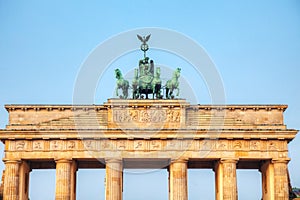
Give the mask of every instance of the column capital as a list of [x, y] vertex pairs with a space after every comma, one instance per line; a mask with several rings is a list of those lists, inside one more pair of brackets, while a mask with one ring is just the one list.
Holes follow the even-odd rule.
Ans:
[[221, 163], [236, 163], [240, 160], [237, 158], [222, 158], [218, 161]]
[[187, 163], [188, 161], [188, 159], [186, 158], [180, 158], [178, 159], [171, 159], [171, 163]]
[[123, 159], [121, 158], [105, 158], [105, 163], [123, 163]]
[[19, 159], [3, 159], [3, 161], [6, 165], [6, 163], [12, 163], [19, 164], [23, 161]]
[[60, 158], [59, 159], [55, 159], [55, 162], [58, 163], [71, 163], [74, 161], [72, 159]]
[[274, 163], [279, 163], [288, 164], [291, 159], [290, 158], [287, 158], [283, 159], [273, 159], [272, 158], [271, 163], [276, 164]]

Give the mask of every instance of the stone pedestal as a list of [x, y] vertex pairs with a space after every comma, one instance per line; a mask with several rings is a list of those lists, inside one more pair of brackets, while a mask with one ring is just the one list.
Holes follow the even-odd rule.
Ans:
[[18, 200], [19, 198], [19, 175], [20, 161], [12, 160], [6, 160], [5, 163], [5, 170], [4, 189], [4, 193], [3, 191], [4, 196], [3, 200]]
[[108, 200], [122, 200], [123, 184], [123, 167], [122, 160], [116, 159], [106, 159], [106, 195], [105, 199]]
[[216, 164], [215, 168], [216, 178], [215, 182], [216, 186], [216, 199], [219, 200], [237, 200], [237, 191], [236, 170], [236, 166], [237, 160], [233, 159], [222, 159]]
[[187, 160], [182, 159], [180, 160], [173, 160], [170, 165], [169, 168], [169, 200], [187, 200], [188, 198], [187, 185]]
[[56, 190], [55, 199], [58, 200], [70, 200], [71, 198], [71, 174], [72, 164], [72, 160], [63, 159], [61, 160], [57, 160], [56, 163]]

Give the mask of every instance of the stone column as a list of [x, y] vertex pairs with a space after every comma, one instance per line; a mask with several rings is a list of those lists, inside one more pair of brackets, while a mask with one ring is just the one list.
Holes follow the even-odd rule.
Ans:
[[274, 191], [275, 196], [274, 200], [285, 200], [289, 199], [288, 179], [287, 169], [287, 165], [289, 161], [290, 160], [286, 160], [282, 159], [283, 160], [272, 160], [273, 165], [274, 169], [274, 177], [275, 189], [275, 193]]
[[59, 159], [61, 160], [56, 160], [56, 190], [55, 199], [58, 200], [70, 200], [71, 198], [71, 174], [72, 160], [64, 159]]
[[223, 198], [223, 169], [222, 165], [219, 160], [218, 162], [216, 162], [214, 169], [213, 169], [215, 173], [215, 194], [216, 200], [222, 200]]
[[170, 165], [169, 168], [169, 200], [188, 200], [187, 183], [187, 160], [183, 159], [178, 159], [180, 160], [173, 160]]
[[70, 199], [72, 200], [76, 200], [76, 192], [77, 176], [77, 170], [78, 170], [76, 161], [73, 160], [72, 162], [71, 171], [71, 192]]
[[215, 168], [215, 178], [216, 196], [216, 200], [236, 200], [238, 199], [237, 194], [237, 189], [236, 170], [236, 166], [237, 160], [235, 159], [221, 159], [220, 161], [216, 163]]
[[262, 165], [260, 169], [262, 176], [262, 192], [263, 200], [274, 200], [274, 168], [273, 163], [270, 162], [272, 161], [265, 161]]
[[3, 199], [6, 200], [18, 200], [19, 198], [19, 173], [20, 163], [22, 162], [15, 160], [6, 160], [5, 163], [5, 171], [4, 184]]
[[106, 159], [106, 195], [105, 199], [108, 200], [122, 200], [123, 184], [123, 165], [122, 160], [118, 159]]
[[20, 166], [20, 173], [19, 184], [20, 182], [19, 193], [20, 197], [18, 198], [21, 200], [28, 200], [29, 190], [29, 174], [31, 170], [30, 166], [26, 161], [22, 161], [21, 165]]

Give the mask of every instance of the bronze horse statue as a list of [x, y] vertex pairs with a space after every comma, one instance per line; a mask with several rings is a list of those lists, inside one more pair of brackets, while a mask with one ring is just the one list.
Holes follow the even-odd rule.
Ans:
[[156, 99], [161, 99], [163, 97], [161, 93], [161, 88], [162, 88], [161, 86], [162, 82], [160, 76], [160, 68], [157, 67], [155, 73], [153, 81], [152, 79], [153, 95], [153, 100], [155, 96]]
[[179, 80], [181, 68], [177, 68], [174, 72], [173, 75], [172, 79], [171, 79], [167, 81], [165, 86], [166, 90], [166, 99], [173, 99], [174, 97], [173, 92], [176, 88], [177, 90], [177, 92], [176, 96], [180, 95], [179, 94], [179, 83], [178, 78]]
[[[129, 82], [123, 78], [121, 71], [119, 69], [115, 69], [115, 73], [117, 81], [116, 94], [116, 95], [123, 99], [127, 99], [128, 96]], [[123, 95], [122, 95], [119, 96], [119, 89], [122, 89]]]

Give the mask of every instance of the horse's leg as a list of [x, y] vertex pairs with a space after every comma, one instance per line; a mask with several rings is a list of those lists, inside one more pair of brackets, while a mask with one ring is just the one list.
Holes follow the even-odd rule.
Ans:
[[146, 93], [146, 99], [148, 99], [148, 88], [145, 89]]
[[157, 84], [156, 87], [156, 94], [158, 99], [161, 99], [161, 95], [162, 97], [161, 92], [161, 84]]
[[126, 89], [127, 88], [123, 88], [123, 99], [126, 99], [127, 98]]
[[128, 98], [128, 94], [129, 86], [129, 82], [127, 80], [126, 85], [126, 100]]
[[174, 89], [173, 86], [170, 90], [169, 94], [170, 98], [174, 98], [172, 97]]
[[134, 88], [133, 91], [133, 99], [137, 99], [137, 88]]
[[118, 86], [117, 86], [115, 91], [117, 98], [119, 96], [118, 91]]
[[136, 90], [136, 99], [140, 98], [140, 94], [138, 88]]
[[132, 94], [132, 98], [135, 99], [135, 89], [133, 89]]
[[124, 98], [127, 99], [128, 97], [128, 91], [129, 87], [128, 83], [125, 87], [124, 94]]
[[169, 89], [170, 88], [166, 87], [166, 99], [169, 99], [169, 95], [168, 92], [169, 94]]
[[155, 90], [153, 88], [152, 93], [152, 99], [154, 99], [155, 95]]

